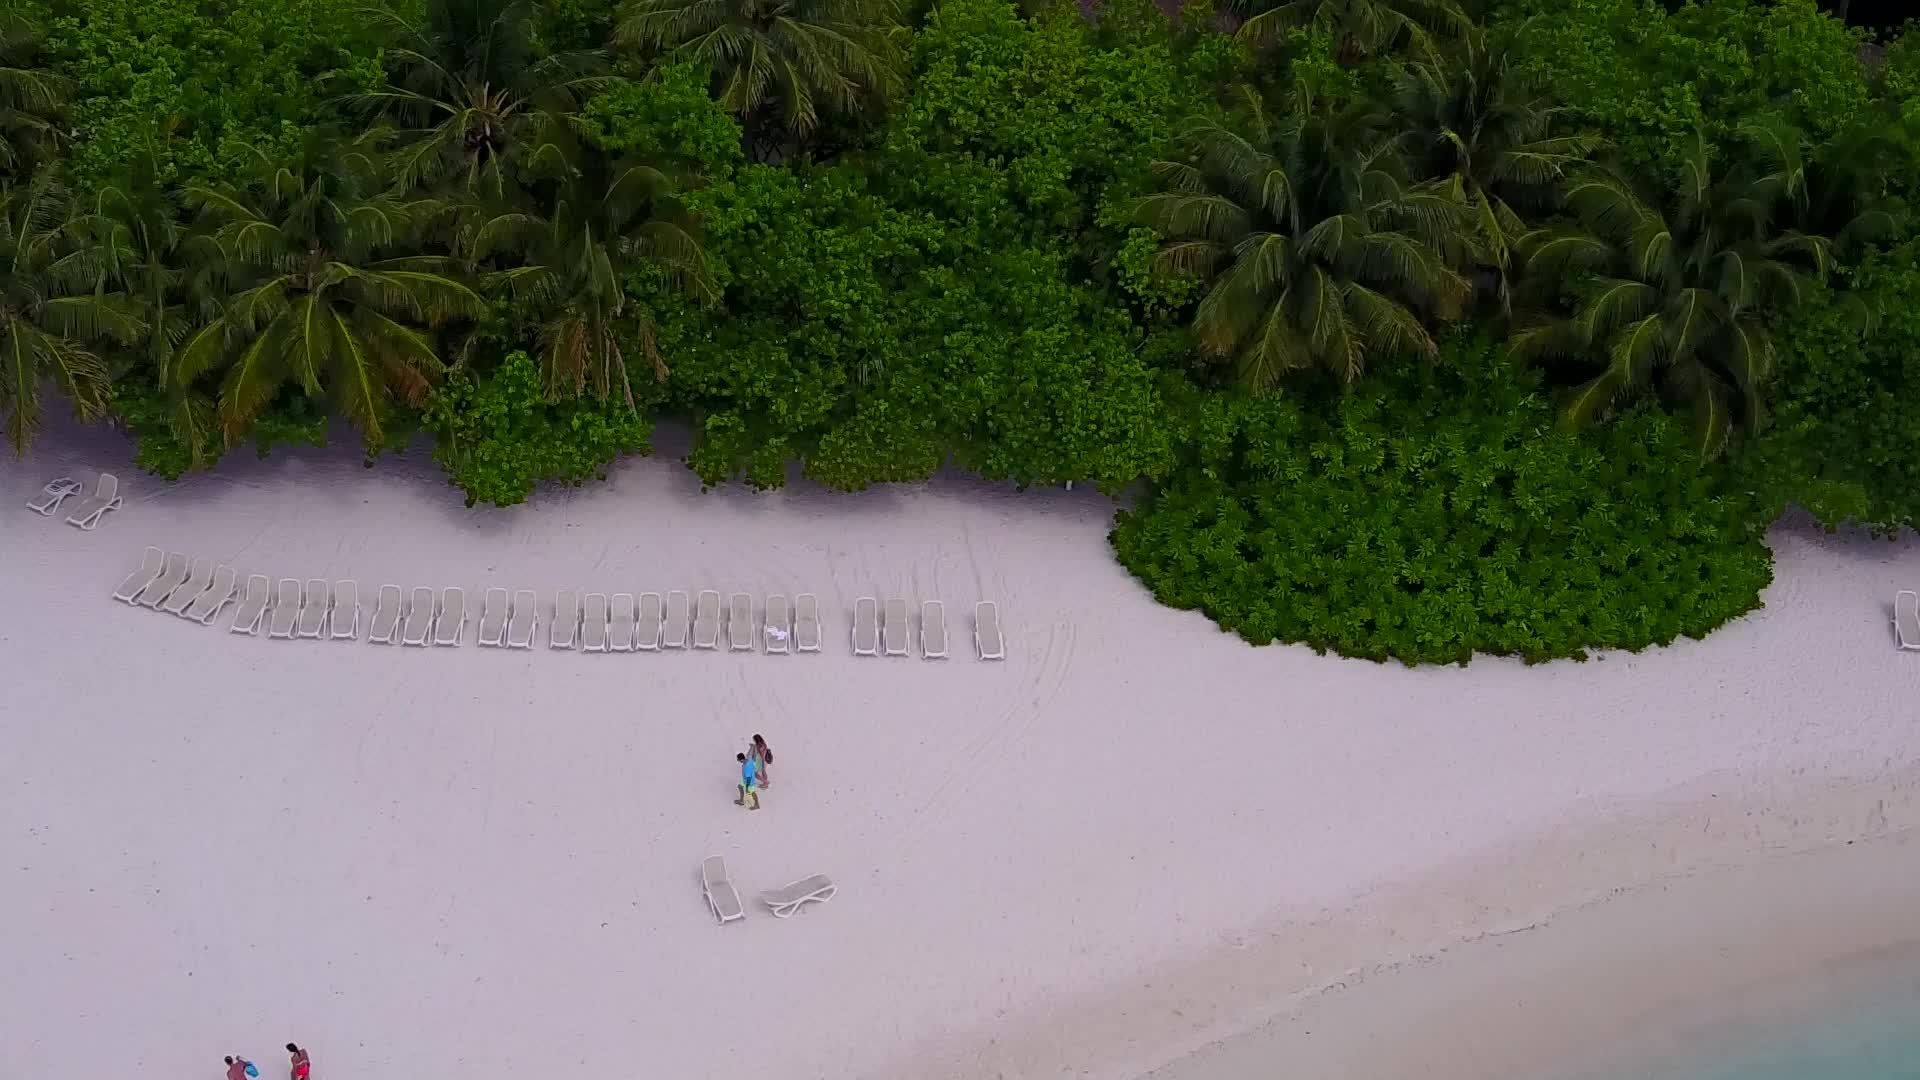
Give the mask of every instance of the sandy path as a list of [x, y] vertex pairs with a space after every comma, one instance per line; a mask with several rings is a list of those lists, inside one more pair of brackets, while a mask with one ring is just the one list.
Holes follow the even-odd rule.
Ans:
[[[1777, 529], [1778, 570], [1766, 609], [1699, 644], [1588, 663], [1409, 671], [1282, 648], [1251, 650], [1200, 616], [1157, 607], [1113, 560], [1103, 540], [1111, 505], [1092, 493], [1012, 493], [964, 481], [853, 496], [709, 492], [670, 460], [624, 463], [608, 483], [505, 512], [464, 509], [428, 466], [363, 469], [350, 452], [235, 461], [173, 488], [123, 469], [129, 504], [92, 535], [12, 509], [47, 478], [124, 458], [117, 442], [59, 431], [26, 461], [0, 468], [0, 640], [8, 673], [0, 720], [0, 990], [8, 1012], [0, 1051], [21, 1076], [49, 1072], [79, 1043], [162, 1075], [192, 1075], [235, 1049], [260, 1058], [290, 1037], [312, 1045], [328, 1075], [531, 1074], [537, 1062], [683, 1078], [757, 1071], [785, 1077], [1134, 1075], [1229, 1021], [1205, 1000], [1177, 1012], [1158, 998], [1113, 1040], [1111, 1022], [1073, 1024], [1033, 1039], [1031, 1023], [1292, 921], [1559, 823], [1601, 820], [1703, 784], [1762, 801], [1783, 782], [1874, 784], [1920, 762], [1920, 664], [1891, 650], [1882, 611], [1897, 583], [1920, 584], [1920, 548]], [[828, 623], [824, 655], [575, 656], [456, 650], [247, 639], [113, 604], [106, 596], [149, 543], [226, 560], [244, 572], [433, 586], [818, 592]], [[956, 660], [856, 660], [846, 647], [847, 608], [867, 593], [947, 602]], [[724, 853], [744, 894], [818, 871], [842, 882], [839, 899], [796, 920], [711, 926], [696, 886], [699, 858]], [[750, 816], [732, 805], [732, 754], [752, 731], [765, 732], [779, 759], [766, 810]], [[973, 661], [966, 614], [981, 596], [1002, 602], [1011, 656], [999, 666]], [[1510, 913], [1469, 908], [1446, 929], [1465, 935]], [[1759, 841], [1730, 830], [1714, 851], [1735, 858]], [[1560, 903], [1551, 872], [1527, 904]]]

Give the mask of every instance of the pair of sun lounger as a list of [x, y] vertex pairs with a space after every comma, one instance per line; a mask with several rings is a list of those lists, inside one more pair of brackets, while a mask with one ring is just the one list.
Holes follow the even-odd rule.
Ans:
[[723, 610], [718, 590], [702, 590], [693, 602], [685, 591], [673, 590], [663, 595], [653, 592], [608, 594], [588, 593], [582, 605], [576, 593], [561, 591], [556, 598], [555, 613], [550, 625], [550, 647], [598, 652], [695, 648], [713, 650], [720, 648], [723, 628], [729, 650], [750, 652], [764, 635], [767, 653], [818, 652], [821, 638], [817, 599], [813, 594], [799, 594], [791, 608], [785, 595], [768, 596], [760, 622], [755, 620], [752, 596], [734, 592]]
[[[912, 633], [906, 600], [891, 597], [883, 604], [869, 596], [856, 599], [851, 636], [855, 656], [907, 656]], [[977, 652], [982, 659], [999, 660], [1005, 658], [1005, 646], [996, 604], [992, 601], [981, 601], [975, 605], [974, 634]], [[927, 659], [946, 659], [949, 654], [944, 605], [935, 599], [922, 602], [919, 627], [922, 656]]]
[[[95, 529], [107, 512], [118, 508], [123, 504], [118, 492], [118, 480], [113, 474], [103, 473], [98, 476], [94, 495], [82, 499], [67, 516], [68, 523], [87, 531]], [[79, 494], [85, 489], [80, 481], [64, 477], [48, 482], [41, 492], [27, 502], [28, 509], [43, 516], [54, 516], [67, 499]]]
[[[811, 902], [824, 903], [836, 894], [838, 886], [825, 875], [814, 875], [790, 883], [778, 889], [762, 893], [760, 899], [777, 918], [788, 918], [795, 914], [806, 904]], [[723, 858], [714, 854], [703, 861], [701, 874], [703, 889], [711, 911], [721, 925], [746, 917], [746, 912], [737, 891], [728, 878]]]

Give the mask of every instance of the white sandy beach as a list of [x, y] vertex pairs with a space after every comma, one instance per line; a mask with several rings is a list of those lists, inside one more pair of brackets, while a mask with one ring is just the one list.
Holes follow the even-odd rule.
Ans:
[[[1139, 1077], [1268, 1077], [1305, 1011], [1384, 1003], [1354, 1042], [1379, 1043], [1425, 1024], [1405, 987], [1467, 941], [1538, 942], [1537, 957], [1598, 955], [1624, 920], [1573, 916], [1688, 888], [1742, 900], [1756, 934], [1794, 925], [1800, 965], [1920, 941], [1920, 909], [1893, 903], [1920, 883], [1920, 656], [1893, 650], [1884, 612], [1896, 587], [1920, 587], [1920, 547], [1781, 526], [1766, 608], [1700, 642], [1588, 662], [1411, 670], [1241, 643], [1198, 614], [1161, 608], [1115, 562], [1104, 540], [1113, 504], [1095, 493], [1014, 492], [957, 478], [906, 491], [707, 492], [671, 457], [622, 462], [607, 484], [544, 494], [513, 510], [464, 509], [423, 452], [365, 471], [352, 447], [256, 459], [243, 449], [212, 473], [170, 486], [134, 471], [123, 439], [61, 426], [24, 460], [0, 465], [0, 656], [0, 1056], [8, 1076], [53, 1075], [77, 1054], [160, 1077], [214, 1076], [222, 1053], [247, 1053], [272, 1077], [289, 1038], [312, 1047], [319, 1077], [536, 1076], [558, 1067], [648, 1077]], [[586, 655], [477, 649], [411, 649], [247, 638], [112, 602], [108, 595], [149, 544], [229, 562], [245, 573], [439, 586], [818, 593], [829, 624], [823, 655]], [[955, 635], [954, 660], [854, 659], [846, 645], [847, 611], [859, 594], [945, 600]], [[819, 871], [839, 880], [839, 897], [796, 918], [714, 925], [697, 888], [700, 857], [723, 853], [743, 896]], [[120, 473], [128, 502], [91, 535], [19, 508], [47, 478]], [[775, 782], [758, 814], [733, 806], [734, 753], [758, 730], [776, 750]], [[1000, 601], [1010, 640], [1006, 664], [974, 661], [964, 616], [981, 597]], [[1796, 857], [1842, 862], [1802, 890], [1727, 886], [1742, 873], [1783, 875]], [[1420, 1075], [1486, 1075], [1535, 1066], [1462, 1048]], [[1305, 1076], [1367, 1075], [1329, 1034]], [[1723, 983], [1766, 975], [1729, 965]]]

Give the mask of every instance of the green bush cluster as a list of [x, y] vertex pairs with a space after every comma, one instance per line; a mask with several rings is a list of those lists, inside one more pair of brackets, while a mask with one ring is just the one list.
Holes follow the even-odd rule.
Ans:
[[523, 502], [541, 481], [577, 486], [604, 475], [604, 468], [623, 454], [649, 454], [652, 423], [645, 415], [605, 399], [575, 398], [551, 402], [543, 392], [538, 371], [526, 352], [513, 352], [488, 374], [477, 377], [464, 370], [453, 371], [428, 399], [423, 416], [435, 435], [434, 455], [453, 485], [464, 491], [468, 507], [480, 502], [503, 507]]
[[1483, 341], [1451, 342], [1441, 368], [1372, 377], [1321, 409], [1288, 399], [1220, 396], [1195, 404], [1191, 462], [1138, 506], [1119, 515], [1111, 540], [1121, 560], [1164, 604], [1199, 609], [1255, 645], [1280, 640], [1377, 660], [1465, 663], [1475, 652], [1519, 656], [1531, 663], [1605, 647], [1636, 650], [1703, 634], [1757, 605], [1771, 572], [1753, 497], [1736, 494], [1713, 467], [1701, 469], [1681, 427], [1655, 409], [1639, 408], [1593, 438], [1554, 430], [1551, 400], [1531, 387], [1529, 376]]

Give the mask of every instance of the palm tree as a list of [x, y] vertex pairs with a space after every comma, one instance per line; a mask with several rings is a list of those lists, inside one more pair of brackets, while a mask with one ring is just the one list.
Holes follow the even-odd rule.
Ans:
[[1789, 222], [1803, 233], [1830, 237], [1836, 254], [1853, 260], [1867, 244], [1896, 238], [1907, 218], [1905, 206], [1891, 192], [1892, 179], [1912, 174], [1916, 163], [1912, 139], [1896, 116], [1873, 115], [1837, 133], [1823, 145], [1811, 146], [1799, 129], [1780, 123], [1752, 123], [1740, 129], [1751, 145], [1762, 180], [1785, 203]]
[[1552, 208], [1570, 171], [1587, 160], [1602, 142], [1596, 136], [1556, 132], [1566, 109], [1554, 103], [1542, 84], [1515, 64], [1507, 42], [1490, 42], [1473, 32], [1454, 55], [1412, 61], [1396, 69], [1394, 101], [1402, 129], [1400, 139], [1417, 176], [1453, 178], [1476, 230], [1478, 262], [1491, 274], [1502, 313], [1511, 313], [1512, 244], [1528, 229], [1526, 218]]
[[382, 419], [395, 396], [416, 405], [444, 367], [428, 330], [482, 312], [483, 300], [457, 278], [453, 259], [407, 253], [410, 235], [431, 208], [404, 201], [385, 187], [387, 176], [360, 144], [331, 145], [323, 134], [312, 137], [296, 163], [276, 166], [263, 152], [256, 157], [257, 179], [243, 186], [192, 186], [186, 193], [219, 247], [223, 262], [219, 275], [228, 293], [217, 314], [179, 347], [172, 366], [175, 386], [188, 389], [205, 373], [222, 369], [218, 414], [230, 438], [238, 433], [291, 382], [311, 397], [327, 393], [374, 443], [382, 437]]
[[18, 14], [0, 12], [0, 177], [29, 173], [58, 135], [57, 122], [72, 89], [68, 80], [47, 68], [34, 66], [44, 35]]
[[1435, 36], [1450, 37], [1464, 32], [1472, 24], [1456, 0], [1234, 0], [1234, 8], [1247, 17], [1237, 34], [1258, 46], [1279, 42], [1292, 30], [1304, 28], [1322, 29], [1333, 37], [1341, 60], [1351, 63], [1402, 44], [1417, 54], [1431, 54], [1435, 47]]
[[196, 466], [202, 462], [213, 411], [209, 397], [177, 382], [173, 370], [176, 350], [195, 329], [216, 313], [210, 279], [224, 258], [213, 237], [190, 229], [176, 191], [160, 184], [155, 161], [147, 157], [136, 162], [125, 176], [98, 189], [87, 212], [75, 221], [87, 239], [81, 255], [99, 289], [119, 292], [142, 325], [135, 352], [168, 401], [170, 427]]
[[84, 261], [76, 257], [77, 244], [69, 226], [70, 194], [52, 171], [43, 169], [30, 179], [0, 186], [0, 409], [6, 413], [6, 436], [17, 453], [23, 452], [40, 426], [42, 414], [41, 385], [50, 378], [71, 400], [84, 417], [98, 416], [106, 407], [110, 385], [108, 366], [92, 346], [99, 341], [130, 343], [140, 332], [139, 322], [125, 308], [117, 294], [97, 289]]
[[591, 390], [605, 397], [618, 392], [631, 408], [635, 403], [621, 335], [632, 319], [632, 331], [657, 380], [664, 380], [669, 370], [657, 346], [650, 313], [628, 297], [629, 277], [636, 272], [653, 273], [701, 303], [717, 299], [693, 223], [678, 199], [679, 181], [671, 172], [639, 158], [614, 159], [582, 145], [564, 118], [549, 118], [546, 137], [532, 160], [534, 203], [498, 210], [477, 223], [463, 245], [475, 264], [495, 268], [488, 281], [528, 305], [542, 321], [538, 349], [549, 395], [556, 397]]
[[395, 134], [401, 146], [391, 162], [397, 181], [405, 188], [436, 186], [443, 183], [498, 199], [509, 181], [509, 164], [523, 142], [538, 110], [571, 110], [581, 93], [596, 85], [597, 54], [583, 53], [542, 57], [535, 44], [536, 8], [529, 0], [429, 0], [423, 19], [416, 21], [390, 6], [371, 9], [366, 17], [381, 28], [396, 75], [383, 91], [354, 96], [353, 103], [400, 127]]
[[1184, 134], [1187, 157], [1153, 166], [1164, 192], [1138, 201], [1134, 219], [1168, 237], [1157, 258], [1161, 271], [1196, 274], [1207, 283], [1192, 323], [1204, 349], [1236, 360], [1244, 383], [1256, 391], [1268, 390], [1287, 372], [1319, 366], [1346, 382], [1358, 378], [1370, 353], [1437, 355], [1437, 345], [1424, 320], [1455, 319], [1470, 290], [1466, 279], [1449, 264], [1463, 255], [1466, 230], [1458, 202], [1442, 184], [1410, 184], [1399, 150], [1376, 116], [1359, 107], [1321, 116], [1303, 107], [1274, 124], [1257, 112], [1246, 113], [1248, 135], [1226, 124], [1201, 123]]
[[1712, 175], [1704, 139], [1697, 139], [1678, 184], [1646, 197], [1620, 176], [1597, 172], [1570, 185], [1567, 200], [1583, 228], [1538, 230], [1521, 241], [1527, 272], [1546, 291], [1558, 291], [1571, 275], [1574, 304], [1571, 317], [1543, 317], [1512, 338], [1517, 352], [1598, 362], [1601, 369], [1572, 391], [1562, 414], [1569, 424], [1583, 424], [1605, 415], [1625, 396], [1655, 386], [1692, 407], [1703, 457], [1721, 451], [1736, 408], [1750, 426], [1761, 419], [1761, 388], [1775, 361], [1768, 316], [1795, 307], [1830, 262], [1831, 241], [1781, 225], [1781, 193], [1772, 183], [1737, 170], [1719, 179]]
[[904, 83], [898, 0], [630, 0], [615, 31], [615, 42], [653, 54], [676, 53], [706, 66], [714, 73], [717, 96], [726, 107], [744, 117], [751, 132], [766, 108], [776, 109], [784, 130], [803, 139], [819, 126], [823, 112], [851, 113], [868, 100], [887, 101]]

